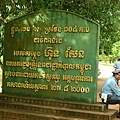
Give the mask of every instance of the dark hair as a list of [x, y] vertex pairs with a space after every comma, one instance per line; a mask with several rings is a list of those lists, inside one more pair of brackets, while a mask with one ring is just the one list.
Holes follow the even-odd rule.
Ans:
[[113, 76], [120, 74], [118, 73], [113, 73]]
[[120, 58], [118, 58], [118, 61], [120, 61]]

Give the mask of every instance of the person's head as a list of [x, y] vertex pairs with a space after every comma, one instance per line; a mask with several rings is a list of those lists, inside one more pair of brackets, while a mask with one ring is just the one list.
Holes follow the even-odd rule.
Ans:
[[120, 80], [120, 69], [117, 69], [112, 72], [114, 77], [117, 79], [115, 80]]

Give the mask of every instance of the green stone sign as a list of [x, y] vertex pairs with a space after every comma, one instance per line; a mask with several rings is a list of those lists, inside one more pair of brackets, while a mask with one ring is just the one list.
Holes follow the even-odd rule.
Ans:
[[99, 26], [95, 23], [76, 14], [64, 11], [46, 11], [42, 16], [40, 12], [33, 13], [19, 18], [12, 21], [6, 24], [5, 30], [4, 51], [4, 60], [3, 83], [3, 93], [8, 94], [33, 97], [48, 99], [52, 99], [70, 101], [86, 102], [91, 103], [96, 103], [97, 99], [97, 80], [98, 60]]

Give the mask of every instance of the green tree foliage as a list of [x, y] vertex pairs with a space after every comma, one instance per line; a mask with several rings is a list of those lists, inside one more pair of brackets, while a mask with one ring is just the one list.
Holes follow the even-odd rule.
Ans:
[[[100, 32], [101, 30], [100, 39], [100, 54], [104, 53], [106, 55], [112, 54], [112, 46], [115, 42], [119, 41], [120, 37], [120, 29], [119, 31], [120, 25], [120, 16], [119, 12], [120, 8], [120, 0], [0, 0], [0, 21], [1, 29], [0, 27], [1, 32], [0, 41], [0, 55], [2, 55], [3, 47], [3, 38], [4, 34], [3, 29], [5, 23], [15, 18], [28, 13], [34, 12], [39, 10], [40, 12], [44, 14], [44, 11], [45, 9], [62, 10], [73, 12], [74, 12], [83, 16], [91, 20], [96, 22], [96, 23], [100, 24]], [[119, 24], [118, 22], [119, 20]]]
[[116, 59], [120, 58], [120, 41], [116, 42], [115, 42], [112, 47], [112, 57], [114, 60], [118, 60]]

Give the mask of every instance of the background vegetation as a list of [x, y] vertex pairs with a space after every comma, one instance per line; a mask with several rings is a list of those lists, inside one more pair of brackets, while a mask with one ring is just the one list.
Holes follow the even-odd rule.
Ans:
[[106, 61], [107, 60], [113, 61], [120, 57], [120, 50], [119, 52], [120, 46], [120, 0], [0, 0], [0, 56], [3, 55], [3, 51], [4, 51], [3, 47], [4, 37], [4, 24], [18, 17], [28, 13], [34, 12], [39, 10], [40, 12], [44, 14], [44, 10], [47, 9], [62, 10], [74, 12], [83, 16], [93, 21], [94, 21], [100, 25], [100, 42], [99, 55], [100, 55], [99, 59], [102, 60]]

